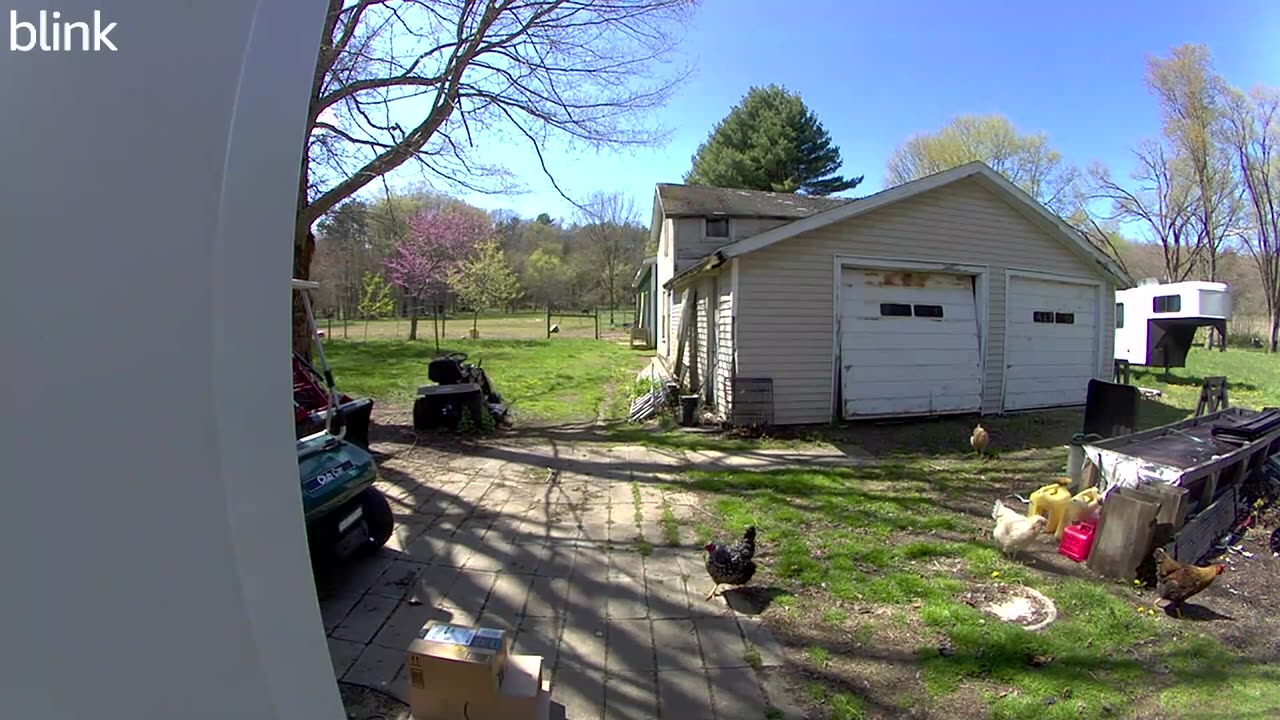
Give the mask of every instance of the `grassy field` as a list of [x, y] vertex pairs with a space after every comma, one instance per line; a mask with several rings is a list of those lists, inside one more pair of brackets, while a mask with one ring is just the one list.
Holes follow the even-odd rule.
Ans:
[[[452, 340], [441, 345], [441, 353], [456, 351], [467, 353], [471, 362], [479, 361], [521, 425], [591, 422], [598, 418], [613, 388], [629, 384], [638, 370], [648, 361], [648, 356], [617, 341], [556, 337], [550, 340]], [[386, 339], [351, 341], [329, 339], [324, 347], [341, 389], [348, 394], [370, 396], [385, 404], [410, 404], [419, 385], [429, 384], [427, 365], [437, 354], [431, 340], [414, 342]]]
[[[512, 314], [481, 313], [475, 324], [481, 339], [548, 339], [545, 312], [532, 311]], [[319, 319], [318, 326], [331, 338], [348, 341], [381, 340], [408, 340], [411, 322], [402, 318], [377, 320], [366, 322]], [[590, 317], [565, 317], [553, 316], [551, 324], [560, 326], [556, 337], [594, 338], [596, 330], [595, 319]], [[442, 343], [468, 339], [474, 321], [469, 313], [449, 316], [443, 323]], [[612, 327], [608, 309], [600, 311], [599, 332], [602, 338], [624, 338], [623, 324], [632, 321], [632, 312], [628, 310], [614, 310]], [[418, 340], [434, 344], [435, 334], [431, 317], [419, 318]]]
[[[644, 434], [634, 428], [615, 430], [620, 439], [684, 448], [744, 449], [820, 441], [858, 446], [876, 455], [875, 464], [851, 469], [690, 472], [677, 485], [698, 492], [714, 515], [690, 529], [699, 541], [736, 535], [749, 523], [758, 527], [765, 556], [755, 585], [773, 588], [773, 602], [765, 616], [792, 650], [794, 677], [819, 715], [832, 718], [897, 717], [916, 707], [938, 717], [989, 717], [1003, 720], [1126, 717], [1186, 719], [1205, 717], [1280, 718], [1280, 668], [1243, 659], [1195, 622], [1180, 623], [1153, 609], [1151, 589], [1098, 580], [1045, 544], [1030, 563], [1007, 561], [990, 542], [992, 500], [1015, 491], [1024, 495], [1065, 472], [1066, 443], [1082, 422], [1081, 411], [1055, 412], [982, 419], [991, 432], [994, 456], [979, 460], [967, 445], [972, 418], [827, 428], [762, 441], [717, 440], [674, 430]], [[1204, 375], [1227, 375], [1233, 404], [1247, 406], [1280, 405], [1280, 358], [1240, 349], [1221, 353], [1199, 350], [1164, 383], [1162, 371], [1138, 373], [1134, 383], [1163, 391], [1163, 398], [1143, 401], [1140, 423], [1149, 428], [1192, 414]], [[992, 583], [1019, 583], [1038, 589], [1056, 602], [1060, 619], [1037, 634], [992, 620], [965, 602], [967, 591]]]

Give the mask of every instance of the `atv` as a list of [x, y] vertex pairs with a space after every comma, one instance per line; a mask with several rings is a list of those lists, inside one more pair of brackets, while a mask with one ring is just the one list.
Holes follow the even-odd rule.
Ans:
[[[382, 548], [394, 531], [394, 517], [388, 501], [374, 485], [379, 477], [376, 463], [367, 448], [368, 414], [372, 406], [372, 400], [359, 401], [337, 394], [317, 331], [308, 292], [319, 287], [317, 283], [294, 279], [293, 289], [300, 292], [321, 366], [321, 373], [296, 354], [294, 360], [295, 424], [300, 486], [308, 541], [313, 559], [342, 558]], [[357, 429], [359, 444], [347, 438], [353, 428]], [[363, 414], [363, 425], [350, 420]], [[319, 378], [324, 378], [326, 387], [320, 388]], [[321, 425], [315, 430], [308, 425]]]

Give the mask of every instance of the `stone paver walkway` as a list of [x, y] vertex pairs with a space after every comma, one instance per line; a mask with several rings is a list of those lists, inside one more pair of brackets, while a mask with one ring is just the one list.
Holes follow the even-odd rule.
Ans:
[[[336, 676], [342, 681], [377, 688], [407, 700], [403, 658], [412, 634], [430, 619], [505, 628], [513, 632], [515, 652], [543, 655], [551, 679], [552, 697], [570, 720], [629, 718], [765, 718], [770, 708], [792, 708], [785, 697], [772, 697], [760, 669], [781, 664], [782, 650], [760, 619], [735, 613], [723, 599], [703, 600], [711, 585], [689, 530], [700, 511], [687, 493], [660, 490], [653, 481], [689, 464], [684, 454], [636, 447], [559, 445], [488, 446], [464, 455], [400, 446], [376, 446], [391, 456], [380, 460], [383, 487], [397, 515], [396, 535], [378, 555], [325, 570], [318, 579], [321, 607]], [[669, 546], [664, 514], [684, 527], [677, 547]]]

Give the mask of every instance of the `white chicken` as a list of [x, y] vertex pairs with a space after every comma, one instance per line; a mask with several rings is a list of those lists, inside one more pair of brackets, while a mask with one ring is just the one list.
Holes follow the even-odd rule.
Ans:
[[992, 516], [995, 521], [993, 536], [996, 543], [1005, 553], [1015, 557], [1018, 551], [1030, 545], [1042, 531], [1047, 519], [1040, 515], [1030, 518], [1006, 506], [998, 498], [994, 503]]

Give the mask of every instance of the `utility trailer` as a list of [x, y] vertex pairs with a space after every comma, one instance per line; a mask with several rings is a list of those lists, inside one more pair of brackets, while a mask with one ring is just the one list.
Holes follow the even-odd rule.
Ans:
[[1136, 287], [1116, 292], [1115, 358], [1135, 365], [1166, 368], [1185, 367], [1186, 357], [1198, 328], [1207, 326], [1216, 329], [1225, 339], [1227, 322], [1231, 316], [1231, 298], [1228, 286], [1224, 283], [1195, 281], [1162, 284], [1147, 279]]

